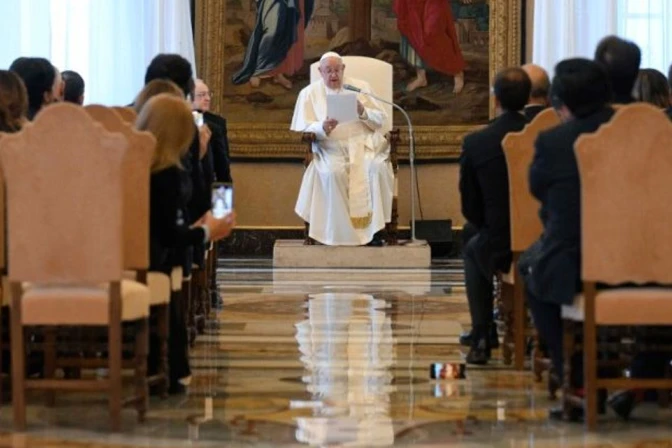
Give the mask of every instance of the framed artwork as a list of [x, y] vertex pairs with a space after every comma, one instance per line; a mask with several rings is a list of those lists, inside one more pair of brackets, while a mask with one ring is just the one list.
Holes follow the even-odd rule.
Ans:
[[[335, 51], [343, 55], [367, 56], [384, 60], [394, 66], [394, 100], [410, 114], [416, 132], [416, 153], [418, 159], [451, 159], [459, 155], [462, 136], [489, 121], [494, 113], [494, 103], [490, 93], [491, 80], [495, 72], [520, 62], [521, 0], [196, 0], [196, 45], [199, 76], [205, 79], [215, 93], [212, 107], [228, 119], [232, 156], [238, 158], [266, 158], [291, 159], [302, 158], [306, 150], [300, 135], [288, 130], [298, 92], [309, 83], [310, 66], [326, 51]], [[405, 123], [401, 114], [395, 114], [395, 125], [401, 129], [400, 157], [406, 157]]]

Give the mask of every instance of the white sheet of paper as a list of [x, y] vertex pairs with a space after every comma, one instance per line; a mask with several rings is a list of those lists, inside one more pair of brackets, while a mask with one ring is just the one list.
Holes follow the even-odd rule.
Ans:
[[335, 94], [327, 95], [327, 116], [332, 119], [336, 120], [340, 123], [344, 123], [357, 120], [358, 119], [357, 106], [357, 94], [347, 94]]

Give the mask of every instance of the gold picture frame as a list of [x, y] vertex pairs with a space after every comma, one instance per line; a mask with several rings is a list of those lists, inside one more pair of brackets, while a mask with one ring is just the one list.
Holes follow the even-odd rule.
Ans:
[[[301, 141], [301, 135], [288, 130], [289, 124], [273, 123], [228, 123], [228, 134], [232, 158], [267, 159], [302, 159], [306, 152], [306, 146]], [[215, 88], [224, 84], [224, 51], [226, 12], [226, 0], [195, 0], [196, 12], [195, 41], [198, 76], [205, 78]], [[519, 65], [521, 60], [521, 0], [489, 0], [490, 5], [489, 30], [489, 71], [491, 81], [497, 72], [507, 67]], [[414, 126], [416, 143], [416, 160], [445, 160], [459, 157], [463, 137], [482, 125], [467, 125], [449, 126]], [[408, 140], [406, 127], [401, 127], [401, 140], [399, 146], [399, 155], [402, 160], [408, 158]], [[215, 112], [221, 110], [221, 98], [214, 97], [212, 107]], [[495, 109], [494, 98], [490, 97], [490, 117], [494, 116]]]

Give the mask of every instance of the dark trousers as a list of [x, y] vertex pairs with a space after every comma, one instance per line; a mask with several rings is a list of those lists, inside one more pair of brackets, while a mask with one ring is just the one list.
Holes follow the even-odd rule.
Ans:
[[555, 303], [545, 301], [536, 293], [531, 273], [541, 254], [541, 242], [537, 241], [526, 251], [520, 257], [518, 263], [518, 268], [526, 290], [527, 303], [540, 339], [544, 341], [555, 370], [560, 376], [563, 371], [563, 327], [561, 315], [561, 306]]
[[477, 243], [479, 235], [473, 226], [466, 224], [464, 232], [464, 260], [466, 291], [475, 339], [482, 337], [487, 337], [488, 331], [493, 322], [493, 303], [494, 297], [493, 272], [487, 260], [487, 255], [478, 249]]
[[[191, 375], [189, 360], [189, 347], [188, 332], [186, 322], [186, 304], [182, 295], [172, 296], [169, 305], [169, 324], [168, 347], [169, 378], [171, 387], [177, 386], [179, 380], [187, 377]], [[155, 374], [158, 370], [161, 349], [159, 340], [156, 334], [150, 334], [150, 341], [148, 363], [148, 371], [149, 375]]]

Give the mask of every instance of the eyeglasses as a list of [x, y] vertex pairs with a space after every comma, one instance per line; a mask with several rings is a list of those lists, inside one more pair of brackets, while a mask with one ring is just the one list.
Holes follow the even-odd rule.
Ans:
[[343, 71], [343, 67], [339, 67], [337, 68], [330, 68], [322, 69], [324, 73], [328, 75], [337, 74], [341, 73]]
[[203, 98], [207, 98], [205, 97], [211, 98], [214, 96], [214, 92], [210, 91], [211, 92], [202, 92], [196, 93], [195, 97], [201, 99]]

